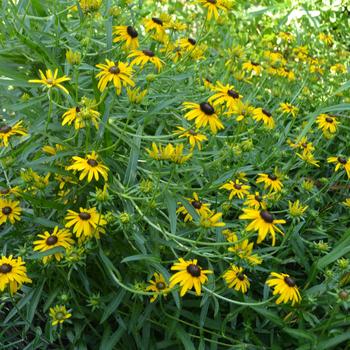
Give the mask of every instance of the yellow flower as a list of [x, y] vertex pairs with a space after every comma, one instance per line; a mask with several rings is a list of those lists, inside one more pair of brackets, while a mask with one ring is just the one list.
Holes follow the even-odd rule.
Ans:
[[318, 124], [318, 128], [322, 130], [324, 132], [328, 131], [331, 133], [335, 133], [337, 129], [337, 126], [339, 123], [336, 118], [335, 116], [331, 116], [326, 114], [321, 114], [317, 117], [316, 122]]
[[308, 207], [307, 205], [305, 206], [301, 205], [299, 200], [297, 200], [294, 202], [288, 201], [289, 209], [289, 213], [291, 217], [299, 217], [303, 216], [304, 212], [306, 211]]
[[19, 206], [20, 201], [13, 201], [5, 199], [0, 199], [0, 225], [7, 222], [8, 221], [12, 224], [16, 223], [14, 222], [16, 221], [20, 221], [21, 209]]
[[209, 270], [203, 270], [197, 263], [197, 259], [190, 260], [186, 261], [182, 258], [179, 258], [179, 262], [174, 263], [170, 270], [179, 271], [171, 276], [169, 288], [173, 288], [177, 284], [179, 284], [181, 288], [180, 297], [184, 296], [188, 290], [190, 290], [194, 287], [197, 296], [201, 295], [201, 287], [208, 279], [207, 275], [213, 272]]
[[256, 75], [260, 75], [262, 71], [262, 66], [258, 63], [252, 61], [248, 61], [244, 63], [243, 62], [242, 68], [247, 71], [250, 72], [251, 72]]
[[[71, 238], [71, 234], [69, 230], [65, 229], [60, 229], [56, 225], [52, 233], [46, 231], [42, 234], [37, 235], [40, 239], [33, 242], [34, 247], [34, 251], [44, 252], [53, 248], [58, 247], [62, 247], [69, 250], [74, 243], [73, 239]], [[56, 253], [54, 254], [43, 257], [43, 263], [45, 264], [54, 256], [57, 261], [60, 261], [64, 255], [61, 253]]]
[[6, 124], [1, 126], [0, 129], [0, 145], [2, 145], [6, 147], [9, 145], [9, 141], [12, 136], [23, 136], [27, 135], [27, 131], [26, 130], [22, 125], [22, 121], [18, 121], [15, 125], [11, 126]]
[[207, 20], [211, 20], [212, 17], [214, 17], [216, 21], [217, 20], [219, 19], [219, 9], [224, 10], [226, 13], [227, 9], [224, 5], [222, 0], [198, 0], [199, 3], [204, 6], [207, 10]]
[[31, 283], [32, 281], [27, 275], [27, 271], [25, 265], [24, 260], [23, 262], [21, 257], [15, 258], [11, 255], [9, 257], [1, 256], [0, 263], [0, 292], [4, 291], [7, 286], [9, 286], [11, 295], [15, 294], [21, 287], [23, 283]]
[[65, 306], [61, 306], [57, 305], [52, 308], [50, 308], [49, 313], [52, 320], [52, 326], [56, 326], [57, 324], [61, 324], [66, 320], [72, 316], [72, 314], [68, 312]]
[[184, 163], [192, 157], [192, 153], [184, 154], [183, 155], [184, 148], [184, 144], [177, 144], [173, 150], [173, 152], [170, 159], [173, 162], [178, 164], [182, 164]]
[[106, 64], [97, 64], [96, 67], [102, 70], [96, 76], [99, 80], [98, 85], [98, 89], [102, 92], [104, 91], [108, 83], [112, 81], [114, 86], [116, 90], [116, 94], [120, 95], [123, 86], [125, 87], [129, 85], [133, 87], [135, 84], [133, 80], [131, 79], [133, 71], [132, 67], [122, 62], [114, 62], [106, 59]]
[[73, 232], [82, 242], [86, 239], [90, 239], [93, 236], [98, 239], [100, 238], [100, 233], [105, 233], [103, 226], [107, 224], [107, 223], [103, 215], [97, 212], [95, 208], [86, 209], [80, 208], [80, 212], [78, 213], [68, 209], [68, 213], [65, 218], [67, 222], [65, 227], [70, 228], [73, 226]]
[[63, 146], [59, 144], [55, 144], [55, 146], [53, 146], [47, 145], [42, 147], [42, 151], [50, 155], [55, 155], [60, 151], [64, 150], [64, 148]]
[[76, 107], [71, 108], [62, 115], [62, 126], [66, 125], [70, 126], [74, 121], [74, 126], [76, 130], [83, 128], [86, 126], [87, 121], [91, 121], [97, 130], [98, 128], [98, 123], [100, 119], [100, 112], [96, 111], [91, 108], [87, 107], [76, 106]]
[[232, 264], [230, 268], [223, 273], [223, 278], [224, 278], [229, 288], [233, 288], [233, 286], [236, 291], [241, 291], [242, 293], [246, 293], [250, 287], [250, 283], [248, 278], [244, 273], [244, 269], [241, 267], [236, 266]]
[[237, 100], [233, 107], [230, 111], [226, 112], [228, 114], [233, 114], [237, 116], [236, 119], [237, 121], [241, 121], [246, 117], [252, 116], [250, 117], [252, 117], [255, 110], [255, 108], [248, 103], [246, 103], [239, 99], [240, 100]]
[[256, 181], [256, 183], [264, 183], [264, 189], [270, 189], [270, 192], [280, 192], [282, 189], [283, 185], [281, 181], [279, 179], [277, 175], [273, 174], [268, 174], [261, 173], [257, 174], [259, 175]]
[[293, 41], [295, 38], [295, 37], [292, 33], [286, 32], [280, 32], [278, 35], [281, 40], [289, 42]]
[[229, 196], [229, 200], [230, 200], [235, 196], [236, 196], [240, 199], [243, 199], [245, 195], [249, 194], [249, 192], [250, 186], [246, 185], [244, 185], [238, 180], [234, 180], [236, 181], [230, 181], [227, 183], [221, 186], [220, 189], [225, 189], [231, 191]]
[[148, 91], [147, 89], [141, 91], [140, 88], [130, 89], [132, 88], [127, 88], [126, 90], [129, 101], [132, 103], [140, 104], [142, 102]]
[[150, 302], [152, 303], [157, 299], [159, 295], [165, 296], [169, 293], [170, 289], [167, 284], [162, 274], [156, 272], [153, 276], [154, 280], [152, 278], [149, 282], [149, 286], [146, 289], [146, 291], [150, 291], [154, 292], [153, 296], [151, 297]]
[[135, 50], [139, 47], [138, 34], [138, 33], [134, 27], [130, 26], [116, 26], [114, 27], [113, 28], [113, 34], [117, 36], [114, 38], [113, 42], [124, 42], [124, 48], [127, 49]]
[[290, 113], [293, 117], [297, 117], [296, 116], [299, 110], [298, 108], [289, 103], [280, 103], [280, 108], [282, 112], [287, 114]]
[[258, 265], [262, 263], [262, 259], [256, 254], [253, 254], [253, 247], [254, 243], [250, 243], [248, 239], [240, 240], [238, 240], [238, 238], [236, 234], [229, 230], [225, 230], [222, 232], [226, 237], [227, 241], [233, 243], [233, 246], [228, 248], [228, 252], [232, 252], [241, 259], [245, 260], [247, 263], [253, 266]]
[[333, 44], [333, 40], [334, 40], [332, 35], [330, 34], [320, 33], [319, 35], [319, 39], [325, 43], [330, 46]]
[[293, 148], [300, 148], [303, 152], [304, 153], [311, 153], [315, 149], [312, 143], [310, 142], [308, 142], [307, 137], [302, 137], [299, 142], [293, 143], [293, 142], [289, 140], [287, 141], [290, 147]]
[[166, 41], [167, 37], [167, 35], [165, 31], [167, 25], [166, 24], [162, 19], [156, 17], [152, 17], [152, 18], [144, 20], [145, 29], [148, 34], [148, 32], [152, 32], [155, 34], [153, 38], [158, 41], [162, 42]]
[[234, 110], [237, 103], [242, 97], [238, 92], [234, 90], [234, 86], [229, 84], [225, 85], [224, 85], [219, 82], [217, 82], [215, 87], [212, 89], [217, 92], [212, 96], [209, 98], [209, 102], [213, 104], [213, 106], [225, 104], [229, 111], [233, 111]]
[[330, 67], [330, 72], [334, 74], [339, 73], [343, 74], [347, 72], [347, 69], [345, 65], [341, 63], [338, 63]]
[[152, 148], [151, 150], [146, 148], [146, 150], [151, 158], [155, 159], [156, 160], [170, 160], [173, 154], [174, 150], [174, 149], [173, 145], [169, 143], [166, 147], [164, 147], [161, 145], [159, 143], [158, 147], [157, 144], [153, 142], [152, 144]]
[[8, 197], [12, 195], [15, 197], [19, 197], [20, 195], [21, 190], [19, 186], [13, 186], [15, 187], [1, 188], [0, 191], [0, 199], [1, 201], [1, 197]]
[[260, 196], [259, 192], [255, 192], [255, 194], [248, 194], [247, 199], [244, 203], [244, 205], [250, 207], [248, 208], [260, 209], [258, 208], [265, 209], [266, 209], [267, 206], [265, 201], [264, 200], [268, 197], [265, 195]]
[[207, 102], [203, 102], [199, 104], [191, 102], [183, 102], [184, 109], [190, 109], [190, 111], [186, 113], [184, 117], [188, 120], [192, 120], [195, 119], [195, 124], [197, 128], [205, 127], [209, 124], [211, 130], [215, 135], [219, 129], [224, 129], [224, 127], [216, 113], [215, 110], [211, 104]]
[[60, 83], [71, 80], [70, 79], [70, 78], [64, 75], [63, 77], [57, 78], [58, 73], [58, 69], [56, 68], [54, 73], [52, 73], [51, 69], [47, 69], [46, 72], [46, 76], [40, 69], [39, 72], [41, 79], [33, 79], [28, 81], [31, 83], [38, 83], [42, 84], [49, 89], [56, 86], [66, 93], [69, 94], [68, 90]]
[[103, 177], [105, 181], [107, 181], [109, 168], [102, 163], [97, 161], [98, 157], [94, 150], [92, 153], [87, 155], [85, 159], [77, 156], [72, 157], [74, 163], [66, 168], [68, 170], [75, 170], [81, 172], [79, 179], [81, 181], [87, 176], [88, 182], [91, 182], [94, 177], [97, 182], [99, 179], [99, 174]]
[[283, 224], [287, 221], [279, 219], [274, 219], [274, 217], [269, 211], [265, 210], [261, 210], [261, 211], [253, 209], [243, 209], [244, 213], [239, 216], [239, 219], [248, 220], [252, 220], [250, 224], [246, 228], [247, 231], [258, 231], [258, 236], [257, 243], [259, 244], [264, 240], [268, 233], [270, 233], [272, 240], [272, 245], [275, 246], [275, 231], [276, 231], [283, 235], [283, 232], [275, 224]]
[[346, 198], [344, 201], [343, 203], [342, 201], [343, 204], [349, 208], [350, 208], [350, 198]]
[[345, 170], [348, 177], [350, 180], [350, 158], [347, 159], [347, 158], [340, 156], [336, 157], [328, 157], [327, 160], [328, 163], [334, 163], [336, 164], [335, 168], [335, 172], [336, 172], [340, 169], [344, 169]]
[[259, 122], [259, 121], [263, 121], [264, 125], [269, 129], [273, 129], [275, 127], [275, 123], [271, 113], [261, 108], [255, 108], [254, 112], [253, 113], [253, 119]]
[[297, 153], [297, 156], [304, 161], [308, 163], [317, 167], [319, 167], [319, 161], [315, 159], [313, 153], [309, 151], [304, 150], [302, 154]]
[[191, 147], [192, 150], [196, 145], [200, 151], [202, 147], [201, 143], [208, 140], [206, 136], [192, 129], [187, 129], [183, 127], [178, 126], [177, 129], [176, 133], [180, 134], [179, 137], [180, 138], [186, 137]]
[[270, 279], [267, 280], [266, 284], [274, 289], [273, 291], [273, 295], [279, 295], [279, 298], [276, 300], [276, 304], [285, 303], [292, 301], [292, 307], [296, 303], [300, 303], [301, 299], [300, 293], [294, 279], [289, 276], [288, 274], [272, 272], [270, 275]]
[[200, 226], [205, 227], [203, 228], [220, 227], [226, 226], [224, 222], [219, 222], [222, 216], [222, 213], [218, 212], [219, 213], [209, 212], [204, 212], [206, 213], [202, 213], [200, 217]]
[[144, 67], [146, 63], [151, 62], [157, 69], [159, 73], [162, 68], [164, 62], [157, 57], [153, 51], [146, 49], [141, 51], [139, 50], [134, 50], [129, 54], [128, 58], [130, 58], [134, 57], [131, 63], [129, 64], [132, 66], [136, 65], [140, 65], [142, 69]]
[[[206, 214], [206, 213], [210, 214], [212, 212], [209, 208], [210, 204], [204, 203], [200, 200], [197, 193], [193, 191], [193, 198], [185, 198], [193, 207], [200, 216]], [[177, 209], [176, 213], [184, 215], [184, 222], [190, 221], [194, 220], [190, 214], [187, 210], [185, 206], [181, 206]]]

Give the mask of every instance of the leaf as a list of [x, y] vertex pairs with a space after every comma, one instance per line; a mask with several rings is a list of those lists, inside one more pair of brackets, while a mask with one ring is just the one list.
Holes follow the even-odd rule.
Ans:
[[34, 260], [38, 260], [43, 258], [44, 257], [58, 253], [62, 253], [63, 254], [65, 253], [65, 249], [62, 247], [57, 247], [53, 248], [43, 252], [36, 252], [26, 258], [27, 259]]
[[177, 207], [176, 201], [174, 197], [172, 196], [170, 192], [167, 192], [165, 195], [165, 201], [167, 205], [169, 215], [170, 229], [171, 233], [175, 234], [176, 233], [177, 221], [176, 207]]
[[111, 314], [114, 313], [123, 300], [124, 296], [126, 295], [126, 291], [124, 289], [120, 289], [118, 293], [114, 296], [113, 297], [115, 298], [112, 302], [108, 304], [101, 318], [100, 323], [101, 324], [106, 321]]

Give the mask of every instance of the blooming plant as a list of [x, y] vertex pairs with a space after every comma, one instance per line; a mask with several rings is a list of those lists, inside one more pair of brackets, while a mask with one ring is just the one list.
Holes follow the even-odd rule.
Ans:
[[350, 104], [349, 75], [350, 59], [349, 6], [346, 0], [266, 1], [255, 2], [237, 0], [143, 1], [135, 0], [3, 1], [0, 13], [0, 349], [253, 349], [349, 349], [350, 265]]

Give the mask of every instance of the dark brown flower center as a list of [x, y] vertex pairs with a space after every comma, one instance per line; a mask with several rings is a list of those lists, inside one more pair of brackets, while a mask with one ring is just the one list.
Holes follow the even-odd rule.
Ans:
[[146, 56], [150, 57], [154, 57], [155, 55], [153, 51], [148, 49], [146, 49], [142, 51]]
[[284, 277], [284, 280], [286, 284], [290, 287], [295, 287], [296, 285], [296, 284], [293, 278], [289, 277], [285, 276], [287, 277]]
[[50, 246], [56, 244], [58, 240], [57, 236], [52, 235], [54, 236], [49, 236], [46, 240], [46, 244]]
[[8, 125], [4, 125], [0, 127], [0, 133], [4, 133], [5, 134], [11, 131], [12, 129], [12, 127]]
[[163, 26], [163, 21], [161, 19], [154, 17], [152, 17], [152, 21], [157, 24]]
[[277, 176], [273, 174], [269, 174], [268, 177], [269, 179], [274, 181], [277, 180]]
[[344, 164], [348, 163], [347, 162], [346, 158], [344, 157], [339, 156], [337, 159], [339, 163]]
[[156, 284], [156, 288], [159, 290], [161, 290], [165, 289], [166, 286], [164, 282], [157, 282]]
[[112, 74], [118, 74], [120, 73], [120, 69], [116, 66], [113, 66], [109, 68], [109, 72]]
[[217, 2], [217, 0], [208, 0], [206, 1], [212, 4], [216, 4]]
[[188, 38], [188, 42], [192, 45], [194, 45], [192, 46], [196, 45], [196, 40], [192, 39], [193, 38]]
[[83, 212], [79, 213], [80, 220], [81, 219], [85, 221], [90, 219], [91, 217], [92, 216], [88, 213], [86, 212]]
[[4, 215], [8, 215], [12, 213], [12, 208], [8, 206], [6, 206], [2, 208], [2, 212]]
[[5, 263], [1, 265], [0, 268], [0, 273], [4, 274], [8, 273], [12, 271], [12, 266], [9, 264]]
[[262, 109], [262, 111], [266, 116], [270, 117], [273, 115], [271, 113], [264, 109]]
[[80, 107], [77, 106], [75, 109], [77, 114], [78, 113], [81, 111]]
[[202, 207], [202, 203], [199, 201], [194, 200], [194, 201], [191, 202], [192, 206], [196, 209], [200, 209]]
[[128, 26], [127, 28], [127, 32], [130, 37], [134, 38], [138, 37], [138, 33], [132, 26]]
[[230, 89], [230, 90], [227, 91], [227, 94], [231, 97], [235, 99], [238, 99], [239, 97], [239, 93], [235, 91]]
[[199, 277], [201, 274], [201, 270], [199, 266], [198, 268], [198, 266], [194, 264], [191, 264], [187, 266], [187, 272], [193, 277]]
[[234, 188], [237, 190], [241, 190], [242, 188], [242, 186], [238, 184], [234, 184]]
[[260, 212], [260, 215], [263, 220], [267, 223], [273, 223], [273, 221], [274, 219], [272, 214], [265, 210], [264, 210]]
[[252, 61], [251, 60], [251, 65], [255, 66], [259, 66], [259, 63]]
[[240, 272], [240, 273], [237, 274], [237, 278], [242, 281], [244, 280], [244, 274]]
[[205, 78], [205, 79], [208, 83], [212, 83], [212, 82], [209, 78]]
[[326, 120], [326, 122], [331, 123], [333, 123], [334, 120], [332, 119], [334, 118], [328, 117], [324, 120]]
[[95, 167], [99, 164], [98, 163], [96, 160], [92, 159], [88, 159], [87, 162], [91, 167]]
[[191, 135], [194, 136], [198, 135], [197, 134], [197, 132], [191, 129], [187, 132]]
[[262, 200], [262, 197], [258, 195], [255, 195], [255, 200], [259, 202], [263, 201]]
[[215, 113], [215, 111], [213, 107], [207, 102], [202, 102], [201, 104], [200, 102], [200, 107], [201, 111], [205, 113], [207, 115], [211, 115]]
[[308, 144], [307, 146], [307, 143], [303, 142], [305, 143], [303, 143], [300, 145], [304, 148], [307, 148]]
[[7, 189], [5, 188], [0, 190], [0, 194], [6, 195], [7, 194], [10, 192], [10, 189]]

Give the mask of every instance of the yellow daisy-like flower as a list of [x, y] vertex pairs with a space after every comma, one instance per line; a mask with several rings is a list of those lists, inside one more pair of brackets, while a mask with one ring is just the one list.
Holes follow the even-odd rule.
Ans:
[[146, 63], [151, 62], [157, 69], [159, 73], [164, 63], [161, 59], [158, 58], [152, 50], [146, 49], [144, 50], [134, 50], [129, 54], [128, 58], [130, 58], [134, 57], [131, 63], [129, 64], [132, 66], [136, 65], [140, 65], [142, 69], [144, 67]]
[[138, 34], [137, 30], [134, 27], [130, 26], [116, 26], [114, 27], [113, 28], [113, 34], [117, 36], [114, 38], [113, 42], [124, 42], [124, 48], [127, 49], [135, 50], [139, 47]]
[[165, 296], [169, 293], [170, 289], [167, 284], [162, 274], [156, 272], [153, 277], [154, 279], [149, 280], [149, 285], [146, 289], [146, 291], [150, 291], [154, 292], [153, 296], [151, 297], [150, 302], [152, 303], [157, 299], [159, 295]]
[[270, 233], [272, 240], [272, 246], [276, 245], [275, 244], [275, 233], [276, 231], [283, 235], [285, 234], [275, 225], [278, 224], [285, 224], [287, 221], [280, 219], [276, 220], [270, 212], [266, 210], [261, 210], [261, 211], [254, 209], [243, 209], [244, 213], [239, 216], [239, 219], [246, 220], [253, 220], [246, 228], [247, 231], [258, 231], [258, 236], [257, 243], [259, 244], [264, 240], [268, 233]]
[[253, 249], [254, 243], [248, 241], [250, 240], [247, 239], [239, 240], [236, 234], [229, 230], [224, 230], [222, 233], [225, 235], [228, 242], [232, 242], [234, 246], [228, 247], [228, 251], [233, 253], [241, 259], [245, 260], [247, 263], [253, 266], [261, 264], [263, 260], [257, 254], [253, 254]]
[[167, 144], [167, 146], [163, 147], [161, 144], [157, 145], [156, 143], [152, 142], [152, 149], [147, 149], [146, 147], [146, 150], [150, 157], [156, 160], [170, 160], [173, 154], [174, 150], [174, 148], [172, 144]]
[[220, 189], [225, 189], [231, 191], [229, 196], [229, 200], [230, 200], [235, 196], [239, 198], [239, 199], [243, 199], [245, 196], [246, 195], [250, 194], [249, 193], [250, 186], [242, 184], [239, 180], [235, 179], [237, 180], [231, 181], [221, 186]]
[[19, 205], [20, 201], [13, 201], [5, 199], [0, 199], [0, 225], [8, 221], [12, 224], [16, 223], [14, 222], [16, 221], [20, 221], [21, 209]]
[[140, 88], [130, 89], [132, 88], [128, 88], [126, 89], [128, 98], [131, 103], [139, 104], [142, 103], [143, 100], [148, 92], [148, 89], [142, 90]]
[[69, 94], [68, 90], [60, 83], [71, 80], [70, 79], [70, 78], [64, 75], [63, 77], [57, 78], [58, 73], [58, 69], [56, 68], [54, 73], [52, 73], [51, 69], [47, 69], [45, 75], [40, 69], [39, 72], [41, 79], [33, 79], [28, 81], [31, 83], [38, 83], [42, 84], [49, 89], [53, 87], [57, 87], [63, 91], [67, 94]]
[[328, 163], [335, 163], [335, 171], [336, 173], [339, 169], [343, 169], [345, 170], [348, 177], [350, 180], [350, 158], [347, 159], [347, 158], [340, 156], [336, 157], [328, 157], [327, 160]]
[[199, 3], [204, 6], [207, 10], [207, 20], [211, 20], [212, 17], [214, 17], [216, 21], [217, 20], [219, 19], [219, 9], [223, 10], [226, 12], [227, 11], [227, 7], [225, 7], [222, 0], [198, 0]]
[[234, 110], [237, 103], [242, 97], [238, 92], [234, 90], [234, 86], [229, 84], [225, 85], [224, 85], [217, 81], [216, 85], [213, 90], [217, 92], [214, 95], [209, 98], [209, 102], [213, 104], [213, 106], [225, 104], [229, 111], [233, 111]]
[[88, 107], [80, 107], [79, 106], [71, 108], [62, 115], [62, 126], [66, 125], [66, 123], [69, 127], [74, 121], [74, 126], [76, 130], [80, 129], [85, 127], [88, 121], [92, 122], [96, 129], [98, 129], [98, 123], [100, 119], [100, 113]]
[[296, 116], [299, 110], [297, 107], [292, 105], [293, 104], [287, 103], [280, 103], [280, 108], [282, 112], [287, 114], [290, 113], [293, 117], [297, 117]]
[[191, 102], [183, 102], [184, 109], [190, 109], [190, 111], [186, 113], [184, 117], [188, 120], [192, 120], [195, 119], [195, 124], [197, 128], [205, 127], [209, 124], [212, 133], [216, 134], [219, 129], [225, 129], [223, 125], [215, 111], [215, 110], [211, 104], [207, 102], [203, 102], [199, 104]]
[[262, 71], [262, 67], [259, 63], [252, 61], [248, 61], [244, 63], [243, 62], [242, 68], [247, 71], [250, 72], [251, 72], [256, 75], [260, 75]]
[[192, 149], [196, 148], [195, 147], [196, 145], [199, 150], [203, 149], [201, 143], [208, 140], [206, 136], [192, 129], [187, 129], [183, 127], [178, 126], [177, 129], [179, 129], [175, 132], [179, 134], [178, 138], [182, 138], [186, 137]]
[[180, 143], [182, 144], [178, 144], [173, 148], [174, 150], [173, 152], [170, 160], [175, 163], [178, 164], [182, 164], [184, 163], [192, 157], [192, 153], [184, 154], [184, 144]]
[[[210, 214], [211, 212], [210, 207], [209, 209], [210, 204], [206, 203], [203, 203], [199, 198], [197, 193], [193, 191], [193, 198], [185, 198], [193, 207], [200, 216], [205, 215], [206, 213]], [[177, 209], [176, 213], [181, 214], [184, 216], [184, 222], [192, 221], [193, 219], [189, 212], [187, 210], [185, 206], [181, 206]]]
[[91, 182], [93, 178], [98, 182], [100, 175], [107, 181], [109, 168], [96, 160], [99, 158], [94, 150], [92, 153], [87, 155], [85, 159], [77, 156], [72, 157], [74, 163], [66, 168], [68, 170], [75, 170], [81, 172], [79, 179], [81, 181], [87, 176], [88, 182]]
[[297, 217], [302, 217], [304, 213], [308, 208], [307, 204], [306, 206], [301, 205], [299, 200], [297, 200], [294, 202], [288, 201], [289, 211], [289, 215], [292, 217], [299, 218]]
[[311, 152], [305, 151], [304, 150], [302, 154], [298, 153], [295, 154], [301, 159], [309, 164], [313, 165], [317, 167], [319, 167], [319, 161], [315, 159], [314, 154]]
[[7, 188], [1, 188], [0, 191], [0, 198], [3, 197], [8, 197], [12, 195], [15, 197], [19, 197], [20, 195], [21, 190], [19, 186], [13, 186], [15, 187]]
[[0, 292], [4, 291], [7, 286], [9, 286], [11, 295], [15, 294], [21, 287], [23, 283], [31, 283], [32, 281], [27, 275], [27, 271], [25, 265], [24, 260], [23, 262], [21, 257], [15, 258], [11, 255], [9, 257], [1, 256], [0, 263]]
[[304, 154], [306, 152], [308, 153], [314, 151], [315, 148], [314, 147], [311, 141], [309, 143], [307, 137], [302, 137], [299, 142], [294, 143], [290, 140], [287, 141], [287, 142], [291, 148], [300, 148]]
[[233, 288], [237, 291], [241, 291], [242, 293], [246, 293], [250, 287], [250, 283], [248, 278], [244, 273], [244, 269], [241, 267], [236, 266], [232, 264], [230, 268], [223, 273], [223, 278], [224, 278], [229, 288]]
[[135, 86], [135, 82], [131, 79], [133, 71], [132, 67], [122, 62], [114, 62], [106, 59], [106, 64], [97, 64], [96, 67], [102, 70], [96, 76], [99, 80], [98, 85], [98, 89], [102, 92], [104, 91], [108, 83], [112, 81], [114, 86], [116, 90], [116, 94], [120, 95], [123, 86], [125, 87], [129, 85], [133, 87]]
[[152, 17], [152, 18], [144, 20], [145, 29], [148, 34], [148, 32], [152, 32], [155, 34], [154, 39], [158, 41], [162, 42], [166, 41], [167, 37], [165, 30], [167, 26], [162, 19], [161, 19], [157, 17]]
[[281, 181], [279, 179], [277, 175], [273, 174], [269, 174], [259, 173], [257, 178], [256, 183], [264, 183], [264, 189], [270, 189], [270, 192], [280, 192], [282, 189], [283, 185]]
[[248, 194], [247, 199], [244, 203], [244, 205], [250, 208], [259, 209], [266, 209], [267, 205], [265, 201], [265, 199], [268, 197], [265, 195], [260, 196], [259, 192], [255, 192], [255, 194]]
[[181, 288], [180, 297], [184, 296], [188, 290], [190, 290], [194, 287], [197, 296], [201, 295], [201, 287], [208, 279], [207, 274], [214, 273], [210, 270], [203, 270], [197, 263], [197, 259], [190, 260], [186, 261], [182, 258], [179, 258], [179, 262], [174, 263], [171, 270], [179, 271], [172, 276], [171, 275], [169, 289], [173, 288], [177, 284], [179, 284]]
[[210, 212], [203, 212], [200, 217], [200, 226], [205, 227], [203, 228], [220, 227], [226, 226], [224, 222], [219, 222], [223, 214], [219, 212], [218, 213]]
[[238, 99], [231, 110], [225, 113], [232, 115], [230, 114], [233, 114], [237, 116], [236, 119], [237, 121], [241, 121], [245, 119], [247, 117], [253, 117], [253, 114], [255, 110], [255, 108], [248, 103], [246, 102], [241, 101], [243, 100]]
[[181, 38], [178, 43], [179, 47], [183, 50], [189, 52], [194, 50], [197, 43], [195, 39], [191, 38]]
[[65, 227], [69, 228], [73, 227], [73, 232], [81, 241], [92, 238], [93, 236], [98, 239], [100, 238], [100, 233], [105, 233], [103, 226], [107, 224], [107, 222], [102, 214], [97, 212], [96, 208], [84, 209], [80, 208], [78, 213], [69, 209], [65, 219], [67, 222]]
[[49, 313], [50, 316], [52, 320], [51, 321], [52, 326], [57, 326], [55, 325], [61, 324], [66, 320], [72, 316], [72, 314], [68, 312], [65, 306], [64, 306], [57, 305], [52, 308], [50, 308]]
[[[44, 252], [53, 248], [58, 247], [62, 247], [69, 250], [74, 243], [73, 239], [71, 238], [71, 234], [69, 230], [65, 229], [60, 229], [56, 226], [51, 234], [47, 230], [42, 234], [37, 235], [40, 239], [33, 242], [34, 247], [34, 251]], [[43, 263], [46, 264], [53, 257], [58, 261], [62, 260], [63, 254], [61, 253], [56, 253], [54, 254], [43, 257]]]
[[253, 119], [259, 122], [259, 121], [263, 121], [264, 125], [269, 129], [273, 129], [275, 127], [275, 123], [271, 113], [264, 109], [260, 108], [256, 108], [253, 113]]
[[349, 208], [350, 208], [350, 198], [346, 198], [342, 203]]
[[296, 303], [300, 303], [301, 299], [300, 293], [294, 279], [289, 276], [288, 274], [272, 272], [269, 279], [265, 282], [268, 286], [273, 288], [273, 295], [280, 295], [278, 299], [276, 300], [276, 304], [285, 303], [292, 301], [292, 307]]
[[0, 145], [6, 147], [9, 145], [9, 141], [12, 136], [23, 136], [28, 135], [26, 130], [22, 125], [22, 121], [18, 121], [15, 125], [12, 126], [8, 125], [4, 125], [0, 126]]
[[317, 117], [316, 122], [318, 124], [318, 128], [325, 132], [335, 133], [337, 130], [337, 126], [339, 123], [336, 118], [335, 116], [331, 116], [326, 114], [321, 114]]

